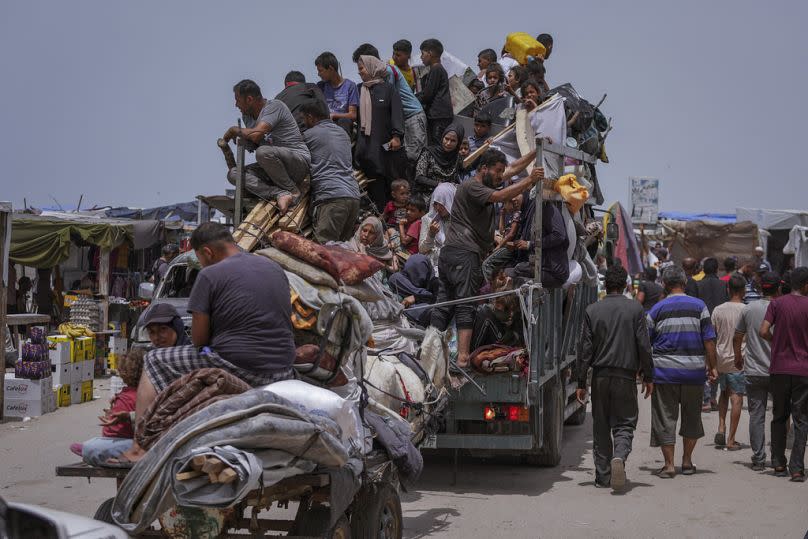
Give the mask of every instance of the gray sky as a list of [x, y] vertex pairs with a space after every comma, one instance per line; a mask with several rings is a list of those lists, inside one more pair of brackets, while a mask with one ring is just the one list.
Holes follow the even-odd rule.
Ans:
[[359, 42], [372, 42], [387, 56], [395, 39], [407, 38], [417, 47], [426, 37], [438, 37], [449, 52], [475, 65], [477, 51], [489, 47], [499, 50], [508, 32], [553, 33], [556, 47], [546, 65], [549, 85], [570, 82], [593, 103], [608, 92], [603, 111], [616, 122], [606, 147], [612, 163], [599, 166], [605, 198], [627, 202], [629, 175], [659, 176], [662, 211], [733, 211], [736, 206], [805, 209], [808, 196], [798, 159], [806, 152], [808, 66], [808, 1], [549, 2], [535, 3], [498, 0], [488, 15], [477, 2], [420, 1], [276, 2], [168, 1], [72, 1], [5, 0], [0, 7], [0, 124], [4, 128], [0, 145], [0, 199], [40, 206], [53, 205], [52, 195], [64, 206], [74, 206], [83, 192], [83, 206], [108, 204], [146, 207], [189, 200], [198, 194], [218, 194], [228, 187], [223, 160], [214, 142], [237, 117], [231, 87], [241, 78], [254, 78], [270, 97], [280, 90], [285, 72], [297, 68], [316, 81], [313, 59], [325, 49], [336, 53], [348, 78], [359, 80], [349, 56]]

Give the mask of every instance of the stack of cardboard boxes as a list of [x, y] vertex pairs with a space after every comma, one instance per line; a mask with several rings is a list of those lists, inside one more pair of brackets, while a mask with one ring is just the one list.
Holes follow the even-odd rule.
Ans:
[[118, 360], [127, 354], [127, 338], [116, 336], [112, 336], [109, 340], [108, 368], [111, 370], [117, 370]]
[[48, 337], [49, 355], [53, 373], [53, 392], [56, 396], [56, 404], [61, 407], [91, 401], [93, 397], [93, 383], [95, 367], [95, 339], [91, 337], [78, 337], [72, 340], [66, 335], [53, 335]]
[[25, 417], [38, 416], [53, 411], [56, 407], [54, 394], [52, 390], [52, 378], [48, 377], [37, 380], [24, 379], [11, 375], [6, 375], [4, 383], [3, 417]]

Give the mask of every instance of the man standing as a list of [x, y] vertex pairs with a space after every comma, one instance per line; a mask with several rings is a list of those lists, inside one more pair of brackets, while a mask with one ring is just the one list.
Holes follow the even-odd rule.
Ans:
[[397, 40], [393, 45], [393, 53], [389, 64], [396, 66], [399, 70], [412, 90], [415, 90], [415, 81], [413, 69], [410, 65], [412, 50], [412, 46], [411, 42], [405, 39]]
[[720, 280], [717, 275], [719, 265], [717, 259], [711, 257], [705, 259], [703, 265], [704, 277], [696, 283], [697, 297], [703, 301], [712, 315], [715, 308], [728, 300], [727, 287], [726, 283]]
[[[783, 476], [790, 474], [792, 482], [805, 482], [804, 456], [808, 431], [808, 267], [796, 267], [791, 273], [791, 293], [771, 301], [760, 329], [760, 336], [771, 342], [770, 382], [773, 405], [773, 416], [771, 424], [771, 434], [772, 462], [776, 475]], [[785, 454], [788, 416], [793, 421], [794, 439], [787, 472]]]
[[[259, 86], [251, 80], [242, 80], [233, 87], [237, 109], [241, 111], [245, 127], [230, 127], [221, 138], [226, 142], [238, 136], [248, 142], [248, 149], [255, 149], [256, 163], [248, 166], [245, 174], [246, 188], [252, 193], [266, 200], [276, 199], [279, 211], [283, 214], [301, 197], [303, 183], [309, 172], [310, 155], [295, 120], [286, 104], [277, 99], [269, 100], [263, 97]], [[237, 168], [231, 168], [228, 174], [228, 180], [235, 186], [237, 181]]]
[[685, 294], [687, 277], [682, 267], [670, 266], [663, 273], [663, 284], [668, 295], [665, 299], [656, 304], [647, 315], [647, 320], [652, 347], [654, 370], [653, 382], [651, 447], [661, 447], [665, 465], [656, 473], [663, 478], [675, 477], [674, 456], [677, 421], [681, 410], [682, 418], [679, 434], [683, 437], [684, 449], [682, 460], [682, 475], [693, 475], [697, 471], [692, 461], [692, 454], [698, 439], [704, 436], [701, 414], [701, 402], [706, 370], [711, 380], [717, 379], [715, 347], [715, 332], [711, 322], [709, 311], [703, 301]]
[[[744, 371], [746, 378], [746, 390], [749, 419], [750, 444], [753, 451], [752, 462], [752, 470], [764, 472], [766, 460], [765, 437], [765, 418], [769, 392], [769, 370], [771, 359], [771, 350], [769, 342], [761, 338], [758, 331], [762, 324], [770, 302], [779, 295], [781, 283], [780, 275], [772, 272], [762, 275], [762, 285], [763, 297], [745, 306], [739, 319], [733, 343], [736, 369]], [[745, 349], [741, 346], [745, 339]]]
[[[745, 293], [746, 281], [741, 275], [732, 275], [728, 283], [730, 300], [716, 307], [712, 314], [712, 322], [717, 336], [716, 345], [717, 365], [721, 394], [718, 402], [719, 408], [719, 427], [714, 439], [715, 446], [725, 446], [728, 451], [738, 451], [741, 447], [735, 438], [743, 406], [743, 397], [746, 393], [746, 382], [744, 373], [735, 364], [735, 355], [733, 344], [737, 326], [744, 310], [743, 298]], [[731, 410], [729, 434], [727, 439], [726, 416], [731, 402]], [[699, 285], [708, 279], [709, 273]], [[716, 281], [724, 283], [716, 278]], [[742, 342], [742, 351], [744, 347]]]
[[698, 297], [698, 282], [692, 277], [697, 274], [699, 270], [699, 264], [697, 260], [691, 257], [688, 257], [682, 260], [682, 266], [687, 278], [687, 282], [685, 288], [685, 293], [692, 297]]
[[421, 43], [421, 58], [423, 65], [429, 67], [429, 71], [421, 80], [421, 91], [416, 96], [422, 104], [426, 114], [428, 124], [427, 141], [428, 145], [440, 144], [442, 139], [444, 130], [449, 126], [454, 116], [449, 91], [448, 75], [441, 63], [441, 57], [444, 51], [443, 45], [436, 39], [427, 39]]
[[614, 266], [606, 271], [605, 282], [607, 296], [586, 308], [577, 366], [578, 380], [577, 399], [585, 405], [587, 370], [592, 367], [593, 454], [595, 463], [595, 486], [602, 488], [610, 485], [616, 491], [626, 485], [625, 462], [631, 451], [633, 435], [638, 419], [636, 377], [638, 372], [642, 373], [645, 399], [653, 394], [651, 351], [644, 310], [640, 304], [622, 295], [626, 287], [627, 271], [622, 267]]
[[[219, 223], [209, 222], [199, 226], [191, 235], [191, 244], [203, 269], [199, 272], [189, 298], [188, 311], [192, 313], [192, 345], [164, 348], [151, 351], [145, 356], [143, 374], [137, 388], [136, 417], [141, 417], [160, 392], [177, 379], [196, 370], [211, 367], [226, 370], [253, 386], [260, 386], [295, 377], [292, 367], [295, 353], [291, 321], [291, 308], [288, 279], [278, 264], [264, 257], [241, 252], [228, 229]], [[133, 462], [141, 458], [146, 452], [136, 444], [122, 455], [122, 460]]]
[[300, 112], [300, 108], [303, 104], [312, 100], [312, 94], [315, 100], [327, 108], [324, 95], [318, 86], [313, 83], [307, 83], [304, 74], [299, 71], [291, 71], [284, 77], [284, 89], [275, 96], [275, 99], [281, 101], [286, 104], [296, 121], [301, 132], [305, 131], [305, 125]]
[[165, 244], [161, 250], [162, 256], [156, 260], [152, 267], [152, 278], [156, 289], [159, 284], [165, 276], [168, 270], [171, 261], [177, 256], [179, 249], [176, 244]]
[[303, 135], [311, 155], [311, 205], [313, 209], [313, 228], [315, 239], [320, 243], [331, 241], [347, 241], [352, 235], [359, 211], [360, 195], [358, 185], [353, 176], [350, 138], [345, 131], [329, 119], [328, 109], [316, 101], [311, 100], [300, 107], [307, 128]]
[[749, 304], [760, 299], [762, 297], [760, 292], [757, 287], [756, 280], [757, 275], [767, 271], [766, 267], [761, 268], [754, 258], [750, 258], [745, 261], [741, 267], [740, 272], [747, 281], [746, 292], [744, 299], [744, 303]]
[[648, 311], [662, 299], [664, 291], [660, 285], [656, 281], [658, 276], [656, 268], [652, 266], [645, 267], [644, 277], [639, 284], [639, 289], [636, 298], [646, 312]]
[[[536, 166], [529, 177], [501, 189], [504, 178], [510, 178], [522, 172], [535, 158], [535, 150], [508, 166], [506, 156], [498, 150], [488, 150], [482, 156], [475, 176], [460, 185], [455, 194], [450, 223], [445, 242], [439, 256], [438, 270], [440, 285], [437, 303], [476, 296], [483, 283], [482, 260], [493, 249], [496, 220], [495, 204], [503, 203], [528, 190], [543, 179], [544, 169]], [[475, 315], [475, 304], [465, 303], [459, 305], [438, 307], [432, 310], [431, 325], [444, 332], [455, 314], [458, 331], [458, 367], [467, 367]]]

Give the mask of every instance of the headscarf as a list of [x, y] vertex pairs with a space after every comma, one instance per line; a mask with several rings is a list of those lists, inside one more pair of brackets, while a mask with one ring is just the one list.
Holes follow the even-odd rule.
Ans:
[[372, 101], [370, 93], [370, 88], [375, 85], [384, 81], [386, 75], [387, 65], [376, 57], [368, 55], [363, 55], [358, 59], [363, 65], [365, 69], [372, 78], [367, 81], [363, 81], [361, 88], [360, 95], [359, 111], [360, 115], [360, 130], [367, 136], [371, 136], [372, 114]]
[[[369, 255], [381, 261], [387, 261], [392, 259], [393, 255], [387, 243], [384, 233], [384, 227], [380, 219], [374, 216], [370, 216], [363, 221], [352, 239], [349, 243], [352, 250]], [[370, 223], [377, 234], [373, 244], [369, 245], [362, 244], [360, 238], [362, 228]]]
[[[449, 169], [456, 166], [458, 162], [458, 156], [461, 145], [464, 139], [464, 127], [459, 123], [452, 123], [444, 130], [440, 139], [434, 144], [428, 147], [427, 150], [432, 156], [437, 165], [442, 169]], [[457, 136], [458, 141], [456, 147], [451, 151], [446, 151], [443, 147], [443, 138], [450, 132], [454, 132]]]
[[172, 320], [170, 325], [176, 334], [177, 336], [177, 340], [174, 346], [183, 346], [192, 344], [185, 331], [185, 326], [183, 321], [180, 316], [175, 316]]
[[433, 223], [436, 218], [440, 219], [441, 227], [435, 238], [438, 243], [442, 244], [445, 240], [444, 228], [446, 223], [444, 219], [440, 217], [437, 211], [434, 207], [435, 202], [442, 204], [451, 215], [452, 208], [457, 186], [451, 183], [443, 182], [436, 187], [432, 195], [430, 202], [428, 216]]

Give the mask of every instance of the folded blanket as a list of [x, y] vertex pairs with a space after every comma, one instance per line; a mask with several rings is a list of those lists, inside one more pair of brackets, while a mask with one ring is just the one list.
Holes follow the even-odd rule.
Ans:
[[135, 438], [138, 444], [145, 449], [149, 449], [169, 428], [199, 410], [221, 400], [243, 393], [252, 387], [239, 378], [221, 369], [213, 368], [206, 368], [195, 371], [176, 380], [160, 393], [144, 414], [142, 418], [138, 418], [135, 434]]
[[520, 371], [525, 367], [527, 355], [524, 349], [511, 347], [503, 345], [493, 344], [480, 347], [473, 352], [469, 359], [473, 368], [479, 372], [488, 374], [492, 373]]

